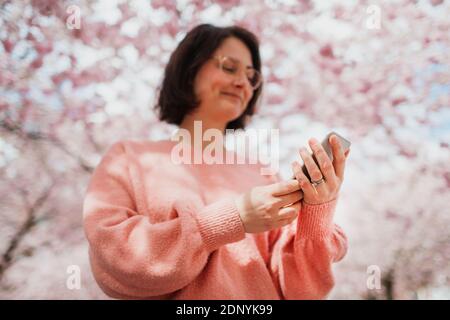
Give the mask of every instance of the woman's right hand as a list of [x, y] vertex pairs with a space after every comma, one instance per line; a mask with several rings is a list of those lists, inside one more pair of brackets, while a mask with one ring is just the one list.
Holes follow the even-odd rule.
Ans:
[[297, 180], [287, 180], [268, 185], [254, 187], [250, 191], [239, 196], [235, 201], [237, 207], [246, 232], [249, 233], [255, 233], [262, 232], [281, 227], [290, 223], [297, 217], [301, 207], [301, 201], [303, 194]]

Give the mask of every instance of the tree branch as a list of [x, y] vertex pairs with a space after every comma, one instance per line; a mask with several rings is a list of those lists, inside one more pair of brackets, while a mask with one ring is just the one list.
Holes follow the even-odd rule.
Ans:
[[71, 151], [59, 140], [53, 137], [47, 135], [40, 132], [28, 132], [24, 131], [20, 125], [7, 119], [8, 120], [0, 120], [0, 127], [9, 132], [31, 140], [36, 141], [41, 140], [51, 142], [54, 146], [58, 148], [65, 153], [76, 160], [82, 169], [88, 173], [93, 173], [94, 167], [89, 164], [83, 159], [79, 156], [75, 154]]
[[[14, 259], [14, 255], [16, 250], [20, 243], [23, 239], [32, 229], [36, 225], [38, 220], [36, 214], [48, 198], [54, 185], [49, 186], [51, 187], [46, 188], [39, 198], [30, 206], [27, 206], [27, 211], [26, 209], [27, 216], [24, 222], [11, 239], [5, 251], [1, 256], [0, 269], [0, 281], [1, 281], [5, 271], [10, 267]], [[23, 189], [21, 193], [24, 195], [24, 200], [27, 200], [25, 194], [27, 193]]]

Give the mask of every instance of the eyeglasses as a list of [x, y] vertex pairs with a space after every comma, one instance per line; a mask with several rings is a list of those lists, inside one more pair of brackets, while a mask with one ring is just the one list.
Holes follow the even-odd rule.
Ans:
[[[224, 56], [213, 56], [214, 59], [218, 61], [219, 67], [224, 73], [235, 76], [239, 74], [239, 72], [241, 65], [240, 61], [230, 57]], [[262, 81], [262, 76], [260, 72], [252, 67], [246, 67], [245, 70], [246, 77], [253, 90], [255, 90], [261, 85]]]

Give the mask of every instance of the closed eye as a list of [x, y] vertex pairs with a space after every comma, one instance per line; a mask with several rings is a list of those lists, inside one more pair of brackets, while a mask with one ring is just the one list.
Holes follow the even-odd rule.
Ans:
[[238, 68], [237, 67], [229, 66], [224, 66], [223, 68], [226, 72], [233, 73], [233, 74], [237, 72]]

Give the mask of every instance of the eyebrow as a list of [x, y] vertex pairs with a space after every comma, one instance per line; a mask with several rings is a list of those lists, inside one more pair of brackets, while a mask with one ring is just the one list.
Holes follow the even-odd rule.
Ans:
[[[240, 63], [243, 63], [238, 59], [234, 57], [230, 56], [228, 57]], [[249, 68], [253, 69], [255, 68], [251, 65], [247, 65], [246, 68], [248, 69]]]

